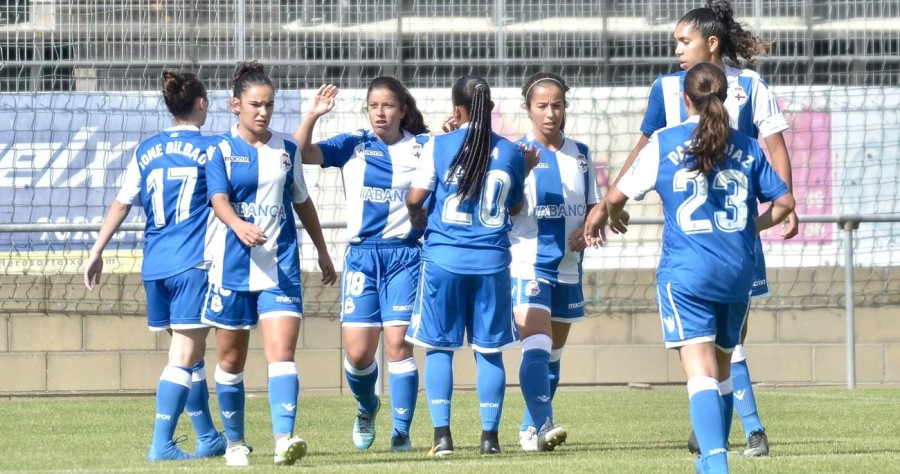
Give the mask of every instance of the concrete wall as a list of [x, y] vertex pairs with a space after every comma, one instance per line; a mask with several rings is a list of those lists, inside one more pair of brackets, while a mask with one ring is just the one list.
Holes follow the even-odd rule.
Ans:
[[[24, 276], [0, 278], [0, 394], [146, 392], [155, 390], [159, 373], [166, 360], [169, 335], [148, 332], [142, 306], [138, 300], [119, 304], [124, 287], [130, 292], [140, 289], [134, 277], [110, 276], [98, 292], [88, 293], [78, 289], [79, 276], [73, 276], [68, 284], [40, 282], [38, 277], [26, 285]], [[623, 310], [601, 305], [589, 310], [590, 316], [573, 328], [563, 358], [563, 384], [679, 383], [684, 381], [676, 352], [663, 349], [658, 314], [651, 309]], [[752, 311], [747, 350], [754, 381], [765, 383], [811, 384], [845, 384], [844, 307], [778, 310], [767, 307]], [[868, 306], [856, 308], [857, 383], [872, 386], [900, 383], [900, 305], [894, 304], [876, 307]], [[309, 314], [304, 321], [297, 356], [303, 390], [335, 392], [344, 390], [339, 319], [333, 316]], [[266, 367], [259, 330], [253, 332], [245, 382], [248, 390], [263, 391], [266, 386]], [[456, 358], [456, 384], [463, 386], [475, 385], [474, 361], [467, 349]], [[512, 349], [505, 354], [508, 383], [517, 384], [517, 366], [521, 351]], [[210, 375], [215, 362], [214, 338], [210, 336], [207, 357]], [[333, 290], [315, 290], [331, 299]], [[420, 367], [424, 367], [423, 352], [417, 351]]]

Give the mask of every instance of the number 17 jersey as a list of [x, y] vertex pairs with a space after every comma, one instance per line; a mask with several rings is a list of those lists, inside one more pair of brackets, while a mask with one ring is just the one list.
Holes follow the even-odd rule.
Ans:
[[205, 266], [204, 250], [207, 237], [208, 224], [215, 219], [210, 210], [207, 199], [206, 165], [219, 138], [211, 136], [203, 136], [197, 126], [175, 126], [167, 129], [141, 143], [135, 151], [133, 158], [126, 168], [121, 189], [115, 199], [124, 204], [132, 205], [139, 195], [146, 216], [144, 254], [141, 273], [143, 280], [148, 281], [164, 279], [198, 266]]
[[630, 198], [641, 200], [648, 191], [656, 189], [663, 203], [664, 225], [662, 254], [657, 274], [658, 283], [676, 283], [696, 297], [715, 302], [732, 302], [745, 300], [750, 292], [754, 272], [756, 236], [754, 218], [757, 214], [757, 200], [764, 202], [773, 201], [788, 192], [787, 186], [769, 165], [757, 141], [733, 129], [726, 148], [727, 160], [705, 176], [690, 169], [696, 161], [693, 155], [684, 155], [683, 150], [689, 148], [699, 117], [694, 115], [681, 124], [655, 132], [616, 187]]

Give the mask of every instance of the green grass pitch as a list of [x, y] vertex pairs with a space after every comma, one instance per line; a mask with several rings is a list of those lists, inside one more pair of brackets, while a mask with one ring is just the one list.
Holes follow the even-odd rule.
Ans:
[[[427, 457], [432, 437], [429, 415], [421, 393], [413, 428], [413, 452], [399, 454], [389, 453], [390, 415], [385, 409], [377, 419], [378, 438], [371, 449], [360, 453], [353, 448], [350, 435], [356, 405], [350, 396], [301, 395], [296, 433], [308, 440], [310, 453], [293, 467], [272, 466], [273, 447], [266, 396], [248, 397], [247, 440], [257, 448], [251, 455], [251, 467], [240, 470], [283, 472], [287, 469], [321, 472], [468, 472], [510, 473], [593, 472], [693, 472], [693, 461], [684, 444], [689, 430], [686, 389], [674, 387], [650, 390], [603, 389], [595, 390], [560, 390], [555, 403], [557, 424], [568, 428], [569, 441], [552, 453], [523, 453], [517, 445], [518, 424], [523, 408], [522, 396], [515, 390], [508, 391], [501, 430], [502, 455], [483, 457], [478, 454], [480, 426], [475, 395], [469, 391], [458, 391], [454, 398], [452, 427], [456, 451], [451, 459], [431, 459]], [[151, 434], [155, 401], [150, 397], [121, 398], [13, 398], [0, 401], [0, 471], [65, 472], [218, 472], [226, 469], [222, 458], [176, 463], [147, 463], [144, 458]], [[779, 389], [758, 391], [757, 396], [770, 439], [772, 457], [755, 459], [729, 458], [733, 473], [896, 472], [900, 463], [900, 390]], [[733, 450], [743, 450], [744, 443], [740, 422], [735, 418], [730, 442]], [[181, 445], [192, 453], [194, 439], [189, 421], [183, 415], [177, 434], [187, 434], [189, 439]]]

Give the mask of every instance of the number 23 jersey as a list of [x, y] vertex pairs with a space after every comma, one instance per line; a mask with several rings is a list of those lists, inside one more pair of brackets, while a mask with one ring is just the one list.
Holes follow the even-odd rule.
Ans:
[[768, 203], [788, 192], [787, 186], [770, 166], [756, 140], [733, 129], [726, 150], [727, 160], [706, 176], [690, 169], [694, 162], [693, 155], [684, 156], [683, 150], [690, 145], [699, 117], [694, 115], [679, 125], [663, 129], [654, 133], [631, 167], [616, 185], [629, 198], [641, 200], [648, 191], [655, 189], [660, 195], [663, 205], [664, 222], [662, 254], [657, 274], [658, 283], [677, 283], [695, 296], [711, 301], [724, 302], [742, 301], [747, 298], [753, 281], [756, 233], [753, 217], [757, 215], [757, 200]]

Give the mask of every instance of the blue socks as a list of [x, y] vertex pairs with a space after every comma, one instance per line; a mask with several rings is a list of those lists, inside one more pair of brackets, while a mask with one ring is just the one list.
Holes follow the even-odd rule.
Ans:
[[551, 351], [549, 362], [549, 374], [551, 393], [551, 399], [554, 398], [560, 381], [561, 365], [561, 359], [563, 348], [553, 349]]
[[436, 428], [449, 427], [450, 423], [451, 404], [453, 385], [452, 363], [453, 351], [431, 350], [426, 352], [426, 364], [424, 372], [426, 396], [433, 425]]
[[724, 433], [725, 446], [727, 448], [730, 435], [730, 431], [732, 423], [734, 402], [733, 393], [733, 384], [731, 378], [727, 379], [727, 380], [718, 382], [723, 411]]
[[388, 363], [390, 397], [393, 420], [393, 430], [409, 435], [411, 422], [415, 411], [419, 379], [418, 369], [414, 358], [410, 357], [404, 360]]
[[477, 390], [480, 407], [483, 431], [499, 431], [500, 417], [502, 410], [506, 385], [506, 376], [501, 352], [484, 354], [479, 352], [475, 352], [477, 371]]
[[521, 342], [523, 351], [519, 371], [520, 386], [526, 404], [525, 413], [520, 430], [525, 431], [529, 426], [539, 429], [547, 418], [552, 420], [551, 387], [549, 375], [549, 364], [552, 341], [549, 335], [537, 334], [528, 337]]
[[187, 398], [185, 408], [197, 434], [198, 439], [209, 439], [216, 438], [218, 434], [212, 419], [209, 404], [209, 393], [207, 383], [207, 376], [205, 368], [205, 361], [202, 359], [193, 366], [192, 381], [189, 394]]
[[731, 376], [733, 383], [734, 408], [736, 409], [740, 417], [745, 433], [745, 439], [748, 439], [752, 432], [764, 429], [758, 415], [756, 402], [750, 378], [744, 350], [742, 345], [737, 345], [732, 355]]
[[153, 435], [153, 445], [161, 448], [172, 441], [179, 416], [184, 410], [191, 384], [191, 370], [185, 367], [167, 366], [163, 370], [159, 380], [156, 397], [157, 405]]
[[268, 365], [268, 395], [274, 436], [282, 435], [291, 436], [295, 428], [296, 411], [299, 394], [299, 379], [296, 365], [293, 361], [273, 362]]
[[375, 409], [377, 401], [376, 402], [375, 386], [378, 375], [378, 368], [376, 362], [373, 361], [368, 367], [360, 369], [356, 368], [345, 358], [344, 363], [345, 374], [348, 382], [348, 386], [358, 402], [359, 408], [366, 412], [370, 413]]
[[226, 372], [217, 366], [214, 376], [216, 384], [216, 389], [220, 412], [225, 430], [225, 434], [229, 444], [244, 441], [245, 403], [245, 392], [243, 380], [243, 372], [232, 374]]
[[687, 386], [689, 395], [690, 417], [702, 454], [703, 463], [708, 472], [713, 473], [728, 472], [727, 457], [724, 435], [724, 423], [721, 399], [718, 382], [713, 378], [709, 377], [693, 376], [688, 379]]

